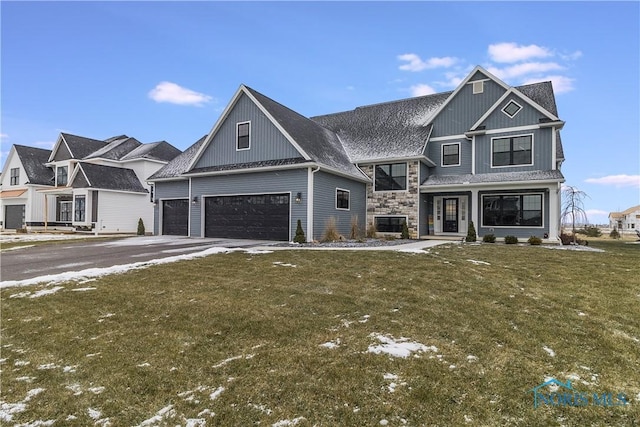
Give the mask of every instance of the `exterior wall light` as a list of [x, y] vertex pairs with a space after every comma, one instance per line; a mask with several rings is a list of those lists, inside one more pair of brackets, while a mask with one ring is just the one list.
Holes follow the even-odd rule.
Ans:
[[300, 202], [301, 204], [302, 198], [302, 194], [303, 193], [299, 192], [296, 194], [295, 201], [295, 202], [299, 204]]

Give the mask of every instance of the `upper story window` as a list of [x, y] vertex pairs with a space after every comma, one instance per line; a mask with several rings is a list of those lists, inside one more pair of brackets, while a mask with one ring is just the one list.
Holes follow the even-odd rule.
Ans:
[[374, 191], [386, 191], [407, 190], [407, 163], [395, 163], [393, 164], [384, 164], [376, 165], [374, 175], [375, 187]]
[[441, 163], [443, 167], [452, 166], [460, 166], [460, 143], [456, 143], [452, 144], [442, 144], [442, 161]]
[[68, 167], [66, 166], [60, 166], [62, 167], [57, 167], [56, 171], [56, 180], [57, 186], [63, 186], [67, 185], [68, 179]]
[[246, 150], [250, 148], [250, 122], [237, 123], [237, 150]]
[[511, 118], [512, 118], [523, 108], [519, 104], [512, 100], [501, 110], [505, 113], [505, 114]]
[[19, 183], [19, 168], [11, 168], [10, 173], [10, 185], [18, 185]]
[[336, 189], [336, 209], [345, 210], [349, 210], [350, 208], [349, 206], [350, 192], [349, 190], [339, 189], [340, 188]]
[[533, 149], [533, 135], [522, 135], [520, 136], [515, 136], [492, 139], [492, 167], [532, 165], [533, 163], [532, 153]]

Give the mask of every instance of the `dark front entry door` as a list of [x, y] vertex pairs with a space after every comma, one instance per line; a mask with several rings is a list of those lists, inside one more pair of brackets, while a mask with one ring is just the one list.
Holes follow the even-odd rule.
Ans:
[[454, 198], [448, 199], [443, 199], [444, 203], [443, 231], [457, 233], [458, 231], [458, 199]]

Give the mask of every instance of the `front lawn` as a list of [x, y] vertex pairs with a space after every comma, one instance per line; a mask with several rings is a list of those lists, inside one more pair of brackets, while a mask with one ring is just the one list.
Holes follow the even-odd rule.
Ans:
[[[569, 251], [530, 246], [452, 244], [433, 248], [427, 253], [287, 250], [261, 254], [233, 252], [109, 276], [85, 282], [3, 289], [1, 293], [1, 374], [0, 423], [68, 426], [105, 425], [117, 426], [286, 425], [311, 426], [422, 425], [637, 425], [640, 414], [640, 245], [605, 241], [590, 243], [606, 252]], [[573, 390], [542, 388], [544, 396], [554, 398], [555, 406], [544, 402], [535, 409], [533, 388], [552, 378], [569, 383]], [[585, 396], [587, 405], [557, 405], [568, 397]]]

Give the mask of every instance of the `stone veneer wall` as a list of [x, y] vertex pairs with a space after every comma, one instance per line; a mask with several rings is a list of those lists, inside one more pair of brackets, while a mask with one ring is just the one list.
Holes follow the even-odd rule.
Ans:
[[418, 238], [419, 184], [419, 161], [407, 161], [408, 166], [407, 170], [408, 176], [408, 186], [407, 191], [391, 191], [373, 192], [374, 170], [374, 165], [366, 165], [360, 167], [372, 180], [372, 184], [367, 184], [367, 227], [370, 227], [374, 221], [374, 216], [381, 215], [390, 215], [407, 216], [407, 224], [411, 238]]

